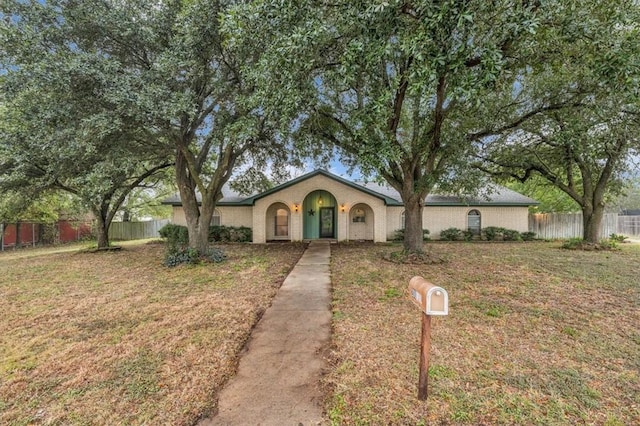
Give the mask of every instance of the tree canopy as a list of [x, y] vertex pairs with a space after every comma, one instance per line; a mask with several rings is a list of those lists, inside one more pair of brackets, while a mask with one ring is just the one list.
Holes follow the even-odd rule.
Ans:
[[422, 205], [431, 190], [471, 193], [490, 175], [526, 181], [534, 175], [564, 192], [582, 208], [593, 229], [609, 193], [614, 194], [637, 143], [639, 78], [638, 7], [633, 0], [607, 2], [567, 0], [462, 2], [455, 0], [402, 2], [342, 1], [283, 5], [276, 1], [230, 2], [200, 0], [153, 2], [147, 0], [83, 2], [53, 0], [45, 2], [12, 0], [2, 3], [2, 66], [6, 73], [0, 79], [3, 102], [1, 186], [60, 187], [81, 197], [106, 226], [132, 189], [146, 185], [167, 163], [174, 163], [176, 181], [187, 220], [190, 246], [205, 252], [211, 218], [224, 186], [239, 169], [243, 171], [235, 187], [271, 185], [260, 170], [271, 164], [276, 181], [286, 174], [286, 161], [306, 156], [341, 156], [343, 161], [385, 181], [399, 192], [405, 206], [405, 250], [422, 250]]
[[[305, 7], [281, 9], [272, 1], [255, 2], [243, 9], [240, 29], [248, 27], [270, 35], [274, 40], [260, 72], [279, 85], [277, 99], [285, 98], [302, 108], [299, 133], [307, 146], [318, 138], [337, 148], [343, 160], [383, 179], [400, 193], [406, 209], [405, 249], [418, 251], [422, 248], [422, 206], [427, 195], [434, 189], [468, 192], [478, 185], [480, 175], [467, 167], [473, 140], [479, 130], [467, 121], [492, 92], [511, 94], [514, 81], [527, 64], [526, 60], [538, 46], [534, 35], [547, 16], [553, 13], [552, 6], [535, 2], [492, 1], [488, 2], [445, 1], [440, 2], [420, 1], [410, 3], [395, 1], [377, 3], [341, 1]], [[496, 110], [501, 106], [495, 102], [486, 106]], [[548, 104], [539, 104], [538, 109], [549, 108]]]
[[17, 189], [35, 194], [52, 189], [64, 190], [78, 197], [97, 219], [97, 238], [99, 247], [108, 247], [108, 228], [116, 212], [133, 189], [146, 185], [171, 163], [168, 150], [157, 133], [145, 126], [139, 116], [131, 114], [113, 93], [113, 88], [123, 85], [122, 70], [111, 58], [95, 46], [87, 46], [76, 32], [73, 17], [60, 15], [62, 3], [37, 3], [9, 2], [1, 12], [13, 18], [4, 21], [1, 28], [4, 44], [2, 60], [3, 67], [9, 70], [0, 83], [4, 105], [0, 122], [0, 188]]
[[[555, 21], [540, 36], [541, 43], [555, 48], [535, 53], [532, 67], [521, 74], [517, 90], [507, 96], [512, 101], [501, 113], [503, 121], [522, 114], [523, 110], [530, 110], [516, 126], [496, 126], [494, 132], [488, 131], [479, 139], [477, 157], [480, 161], [479, 167], [495, 176], [507, 177], [525, 182], [531, 178], [541, 179], [569, 196], [582, 211], [584, 238], [590, 242], [598, 242], [600, 224], [607, 201], [618, 194], [623, 187], [630, 163], [628, 159], [640, 150], [638, 108], [640, 49], [637, 20], [638, 8], [633, 2], [621, 1], [611, 3], [585, 2], [579, 10], [567, 10], [562, 7]], [[556, 106], [546, 110], [537, 111], [531, 108], [542, 101]], [[577, 20], [567, 20], [568, 13], [573, 13]], [[481, 120], [484, 116], [479, 114], [475, 120]]]

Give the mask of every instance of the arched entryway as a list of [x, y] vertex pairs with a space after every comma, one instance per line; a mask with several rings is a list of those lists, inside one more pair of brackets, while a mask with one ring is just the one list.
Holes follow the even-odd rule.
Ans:
[[303, 239], [310, 239], [329, 238], [334, 239], [337, 235], [337, 203], [335, 197], [327, 191], [317, 190], [310, 193], [305, 197], [302, 208], [303, 220]]
[[289, 207], [283, 203], [279, 202], [273, 204], [267, 209], [266, 216], [266, 240], [291, 240], [291, 213]]
[[374, 240], [374, 214], [372, 209], [369, 205], [362, 203], [358, 203], [351, 208], [349, 212], [349, 240]]

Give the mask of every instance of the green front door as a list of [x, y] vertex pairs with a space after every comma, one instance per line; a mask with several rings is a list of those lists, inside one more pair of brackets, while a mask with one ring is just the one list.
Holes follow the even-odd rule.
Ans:
[[320, 214], [320, 233], [319, 231], [320, 238], [335, 238], [335, 232], [334, 234], [335, 227], [334, 225], [335, 211], [334, 207], [322, 207], [319, 212]]
[[322, 190], [316, 190], [307, 195], [304, 200], [302, 205], [303, 227], [303, 239], [336, 238], [337, 232], [336, 214], [337, 208], [337, 203], [335, 198], [330, 192]]

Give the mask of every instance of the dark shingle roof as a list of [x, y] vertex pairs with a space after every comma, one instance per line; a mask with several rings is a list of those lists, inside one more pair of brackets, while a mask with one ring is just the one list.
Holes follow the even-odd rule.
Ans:
[[[268, 195], [282, 190], [317, 175], [322, 175], [378, 198], [384, 201], [386, 205], [403, 206], [399, 193], [392, 187], [372, 182], [352, 182], [323, 170], [316, 170], [261, 193], [246, 196], [233, 191], [227, 184], [223, 189], [223, 197], [217, 205], [249, 205], [253, 205], [255, 201]], [[430, 206], [528, 206], [540, 204], [537, 201], [504, 187], [498, 186], [492, 186], [491, 188], [483, 189], [479, 195], [467, 196], [436, 194], [431, 194], [427, 197], [425, 205]], [[180, 196], [177, 194], [164, 200], [162, 204], [181, 206]], [[198, 200], [200, 200], [200, 194], [197, 194]]]

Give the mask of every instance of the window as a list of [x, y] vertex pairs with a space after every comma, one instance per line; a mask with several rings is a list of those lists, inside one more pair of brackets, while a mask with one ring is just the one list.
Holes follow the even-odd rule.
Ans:
[[479, 211], [474, 209], [468, 212], [467, 219], [467, 229], [473, 233], [473, 234], [478, 235], [481, 233], [481, 215]]
[[220, 226], [221, 224], [221, 218], [219, 210], [215, 209], [213, 214], [211, 224], [211, 226]]
[[403, 211], [401, 215], [400, 221], [401, 221], [400, 225], [400, 229], [405, 229], [405, 211]]
[[355, 208], [353, 215], [352, 222], [357, 223], [364, 223], [366, 217], [365, 212], [362, 208], [357, 208], [356, 210]]
[[275, 219], [275, 237], [285, 237], [289, 235], [288, 231], [289, 215], [288, 210], [284, 209], [277, 209]]

